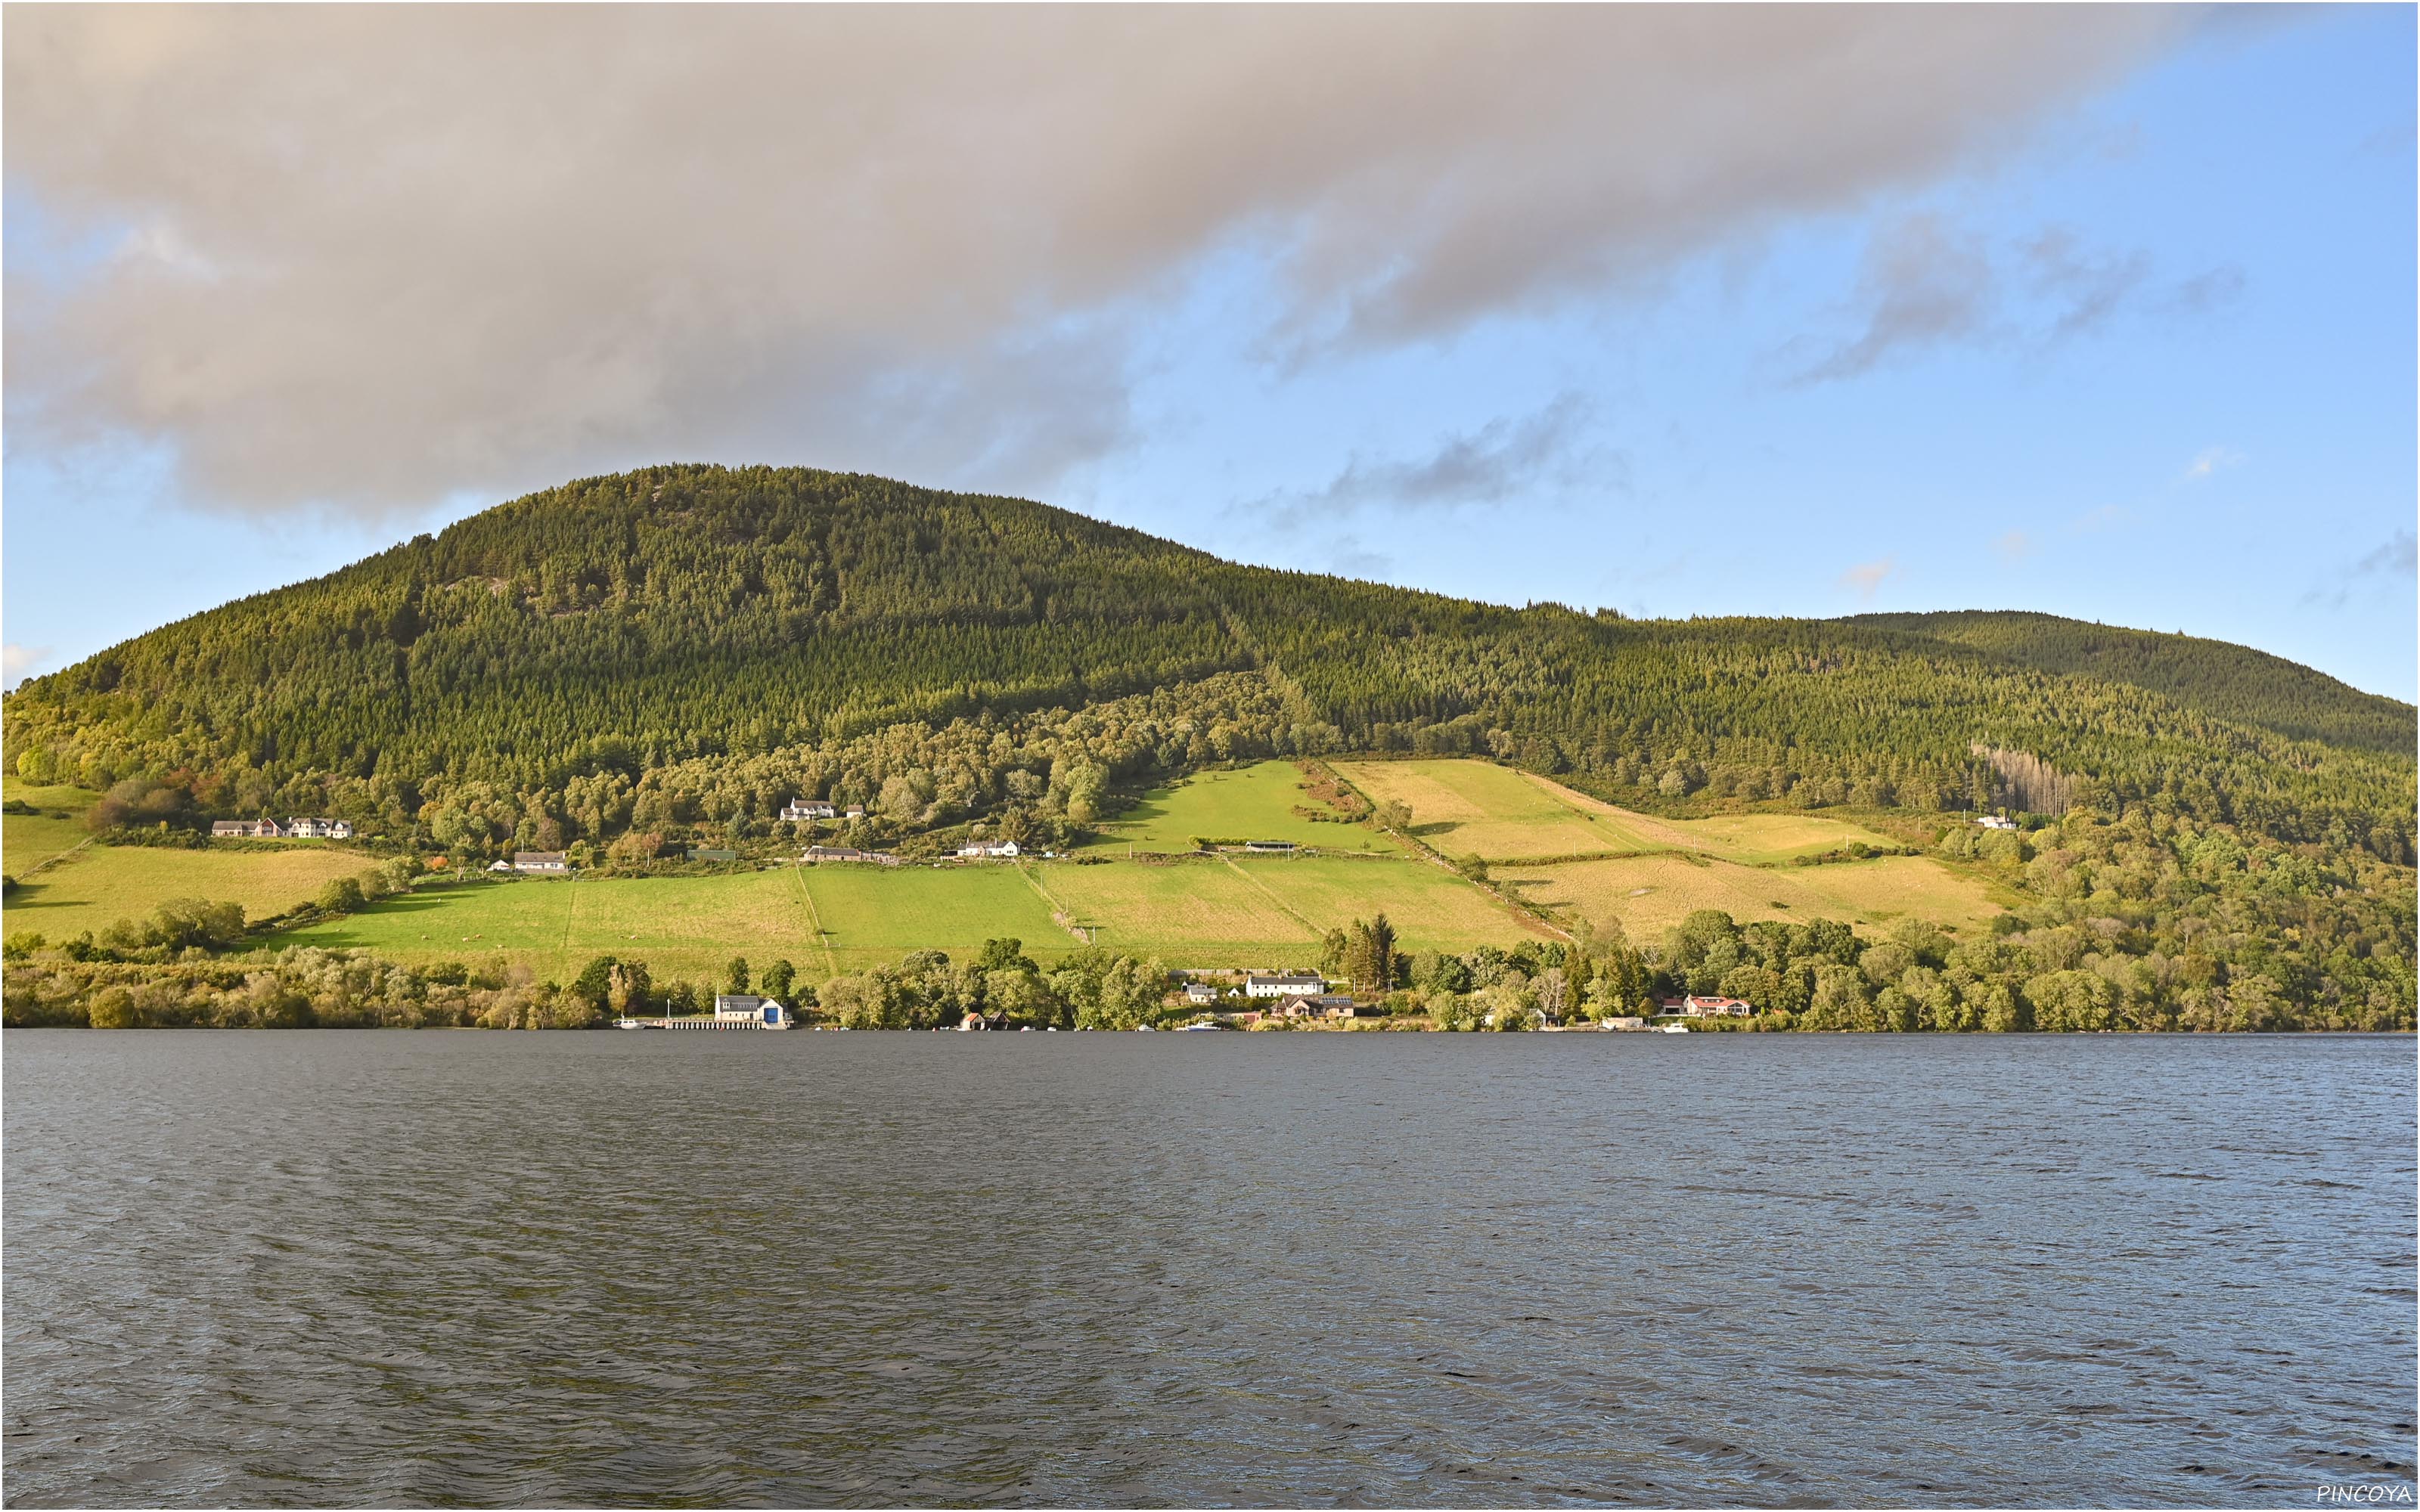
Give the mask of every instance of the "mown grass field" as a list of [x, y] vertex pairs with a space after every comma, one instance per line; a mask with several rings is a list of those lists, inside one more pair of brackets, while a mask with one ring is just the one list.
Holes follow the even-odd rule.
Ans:
[[0, 800], [23, 802], [39, 809], [66, 810], [71, 816], [79, 816], [99, 800], [101, 795], [94, 791], [72, 785], [37, 785], [11, 775], [0, 779]]
[[1559, 918], [1584, 918], [1599, 928], [1618, 919], [1632, 939], [1652, 939], [1698, 909], [1720, 909], [1743, 923], [1764, 919], [1805, 922], [1816, 917], [1866, 925], [1882, 925], [1910, 915], [1962, 929], [1979, 928], [2001, 910], [1983, 881], [1926, 857], [1891, 856], [1816, 867], [1766, 869], [1669, 853], [1495, 871], [1497, 883]]
[[1823, 855], [1859, 842], [1878, 848], [1894, 847], [1900, 842], [1872, 829], [1841, 819], [1794, 812], [1730, 814], [1699, 819], [1667, 820], [1620, 808], [1529, 774], [1515, 774], [1528, 782], [1578, 810], [1610, 815], [1638, 840], [1642, 849], [1675, 848], [1698, 852], [1751, 866], [1783, 864], [1803, 856]]
[[1466, 950], [1482, 944], [1508, 946], [1528, 937], [1558, 937], [1457, 875], [1422, 859], [1396, 861], [1316, 857], [1297, 859], [1241, 859], [1232, 863], [1297, 913], [1319, 925], [1321, 933], [1384, 911], [1406, 949]]
[[81, 818], [101, 795], [75, 786], [38, 786], [11, 778], [0, 783], [0, 799], [26, 804], [42, 813], [0, 815], [0, 870], [12, 876], [23, 876], [27, 871], [83, 843], [90, 835]]
[[1225, 857], [1162, 865], [1035, 868], [1034, 877], [1078, 922], [1096, 928], [1099, 943], [1187, 966], [1314, 965], [1320, 940], [1327, 931], [1384, 912], [1407, 949], [1466, 949], [1483, 943], [1507, 944], [1545, 932], [1464, 880], [1421, 860], [1389, 857], [1308, 856], [1295, 858]]
[[791, 956], [801, 972], [822, 977], [833, 964], [844, 972], [895, 961], [910, 950], [934, 948], [964, 960], [990, 937], [1019, 937], [1034, 959], [1046, 961], [1081, 947], [1079, 942], [1051, 921], [1051, 909], [1017, 866], [992, 863], [954, 868], [883, 868], [832, 865], [796, 869], [789, 885], [810, 895], [831, 951], [831, 962]]
[[1693, 820], [1665, 820], [1621, 808], [1530, 774], [1474, 759], [1337, 763], [1338, 770], [1374, 801], [1401, 800], [1412, 809], [1414, 834], [1440, 852], [1508, 864], [1566, 856], [1640, 854], [1673, 849], [1696, 852], [1753, 866], [1776, 864], [1844, 848], [1855, 841], [1885, 848], [1897, 842], [1871, 830], [1838, 819], [1798, 813], [1750, 813]]
[[1101, 834], [1081, 848], [1089, 850], [1182, 852], [1193, 849], [1193, 836], [1240, 840], [1279, 840], [1327, 849], [1399, 853], [1395, 841], [1365, 825], [1311, 821], [1292, 812], [1295, 807], [1320, 808], [1302, 788], [1303, 775], [1292, 761], [1272, 760], [1236, 770], [1204, 772], [1144, 795], [1137, 805], [1100, 826]]
[[892, 962], [914, 949], [970, 953], [992, 936], [1019, 936], [1039, 960], [1065, 953], [1080, 944], [1050, 922], [1049, 909], [1014, 867], [888, 869], [826, 866], [705, 877], [477, 880], [423, 885], [358, 914], [283, 933], [264, 948], [298, 945], [369, 949], [403, 963], [519, 963], [559, 980], [599, 953], [637, 957], [662, 980], [716, 978], [734, 954], [759, 965], [787, 958], [809, 980]]
[[15, 877], [90, 839], [90, 832], [80, 820], [45, 815], [11, 814], [0, 815], [0, 869]]
[[1491, 862], [1590, 854], [1637, 853], [1674, 843], [1639, 837], [1623, 812], [1603, 804], [1585, 810], [1559, 795], [1563, 791], [1531, 781], [1515, 770], [1475, 760], [1336, 763], [1337, 769], [1374, 802], [1401, 801], [1411, 809], [1413, 834], [1439, 852], [1455, 856], [1476, 856]]
[[814, 947], [803, 900], [785, 873], [769, 872], [730, 877], [571, 880], [473, 878], [458, 882], [425, 883], [407, 895], [380, 902], [364, 912], [283, 933], [262, 947], [307, 946], [368, 949], [404, 964], [526, 964], [540, 975], [559, 978], [598, 953], [644, 958], [659, 977], [715, 975], [735, 952], [768, 961], [785, 953], [805, 970]]
[[10, 936], [32, 931], [59, 941], [86, 931], [97, 932], [121, 918], [144, 918], [169, 899], [194, 898], [240, 903], [251, 919], [276, 915], [312, 899], [329, 880], [357, 874], [373, 864], [370, 856], [347, 849], [276, 850], [247, 854], [223, 846], [201, 851], [94, 844], [22, 882], [6, 905], [5, 933]]
[[1207, 858], [1162, 865], [1117, 863], [1094, 867], [1062, 866], [1035, 868], [1035, 880], [1079, 923], [1094, 928], [1096, 943], [1138, 955], [1157, 955], [1171, 965], [1314, 964], [1321, 933], [1267, 889], [1253, 885], [1251, 870]]

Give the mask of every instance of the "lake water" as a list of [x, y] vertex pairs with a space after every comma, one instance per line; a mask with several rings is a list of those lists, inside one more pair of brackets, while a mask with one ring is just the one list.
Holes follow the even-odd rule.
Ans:
[[2413, 1484], [2415, 1046], [2397, 1038], [241, 1033], [16, 1031], [6, 1035], [5, 1495], [12, 1504], [630, 1503], [2313, 1504], [2319, 1486]]

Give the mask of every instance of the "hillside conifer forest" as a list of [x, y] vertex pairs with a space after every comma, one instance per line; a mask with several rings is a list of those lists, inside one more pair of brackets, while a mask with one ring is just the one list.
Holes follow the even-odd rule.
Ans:
[[[2414, 710], [2268, 655], [2212, 640], [2003, 612], [1641, 622], [1545, 603], [1512, 609], [1337, 578], [1247, 566], [1034, 502], [931, 491], [877, 478], [792, 469], [669, 466], [577, 482], [507, 503], [331, 574], [165, 625], [7, 696], [5, 761], [19, 780], [103, 793], [89, 823], [109, 842], [202, 843], [210, 819], [311, 813], [347, 819], [382, 854], [448, 856], [458, 870], [519, 849], [569, 849], [582, 865], [643, 867], [682, 846], [792, 838], [775, 816], [794, 797], [866, 807], [845, 841], [917, 851], [972, 824], [1044, 844], [1070, 842], [1140, 788], [1222, 763], [1369, 752], [1489, 758], [1626, 807], [1668, 816], [1838, 809], [1885, 816], [1916, 847], [1990, 872], [2024, 903], [1994, 940], [1808, 938], [1699, 922], [1686, 939], [1594, 942], [1517, 972], [1524, 991], [1557, 970], [1577, 1013], [1602, 967], [1641, 992], [1750, 987], [1830, 1028], [2410, 1027], [2413, 1012]], [[113, 949], [51, 964], [52, 980], [180, 953], [188, 978], [209, 945], [148, 943], [136, 930]], [[1384, 985], [1417, 997], [1455, 974], [1434, 964]], [[2017, 813], [2019, 832], [1973, 826], [1981, 810]]]

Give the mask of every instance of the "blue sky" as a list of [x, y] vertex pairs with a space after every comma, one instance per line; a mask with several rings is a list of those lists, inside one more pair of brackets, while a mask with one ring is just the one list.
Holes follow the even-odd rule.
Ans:
[[[675, 458], [866, 468], [939, 485], [1023, 493], [1249, 561], [1368, 577], [1508, 603], [1550, 599], [1650, 616], [2014, 607], [2247, 642], [2405, 701], [2415, 697], [2414, 10], [2379, 6], [2192, 29], [2007, 114], [1981, 146], [1826, 193], [1753, 204], [1668, 247], [1634, 235], [1611, 265], [1370, 337], [1303, 289], [1303, 252], [1277, 216], [1236, 216], [1077, 298], [1039, 297], [1079, 226], [1054, 225], [1034, 283], [1007, 291], [1014, 313], [952, 347], [923, 324], [942, 287], [838, 335], [826, 318], [775, 368], [798, 404], [735, 429], [711, 402], [648, 398], [648, 424], [617, 424], [612, 405], [526, 417], [544, 448], [450, 440], [466, 423], [410, 393], [377, 403], [389, 428], [345, 435], [377, 486], [282, 489], [258, 455], [302, 443], [271, 403], [216, 412], [209, 382], [161, 402], [163, 361], [137, 322], [78, 313], [73, 341], [37, 328], [49, 303], [67, 311], [138, 235], [158, 245], [179, 223], [147, 211], [141, 182], [80, 193], [72, 162], [19, 161], [27, 122], [10, 119], [7, 210], [11, 355], [60, 366], [94, 353], [146, 376], [114, 400], [64, 404], [11, 373], [5, 458], [5, 628], [11, 683], [231, 597], [313, 575], [556, 477]], [[290, 317], [268, 281], [221, 280], [215, 304], [259, 297], [264, 323]], [[225, 431], [252, 436], [242, 457], [194, 462]], [[225, 263], [204, 226], [174, 256]], [[377, 361], [378, 327], [353, 337]]]

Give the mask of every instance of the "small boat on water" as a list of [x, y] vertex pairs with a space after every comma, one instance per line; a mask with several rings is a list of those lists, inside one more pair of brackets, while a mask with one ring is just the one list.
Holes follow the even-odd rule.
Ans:
[[1659, 1032], [1669, 1034], [1685, 1034], [1691, 1032], [1686, 1026], [1674, 1024], [1660, 1026]]

